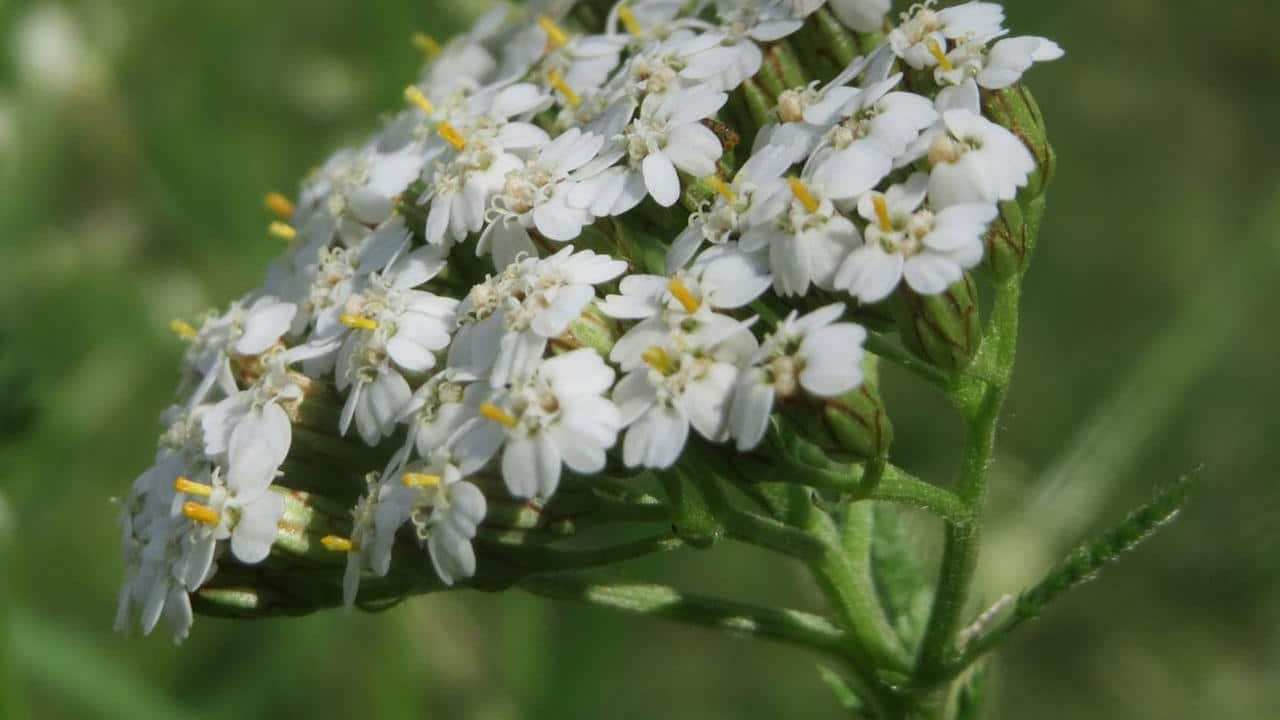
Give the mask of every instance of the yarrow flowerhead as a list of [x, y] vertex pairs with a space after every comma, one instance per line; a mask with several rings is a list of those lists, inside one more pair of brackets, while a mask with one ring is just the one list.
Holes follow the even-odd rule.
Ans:
[[[158, 453], [121, 502], [124, 568], [118, 624], [151, 630], [165, 616], [181, 640], [198, 609], [234, 607], [241, 614], [302, 611], [288, 593], [244, 595], [260, 577], [306, 567], [308, 603], [372, 607], [426, 587], [510, 584], [510, 573], [531, 572], [526, 560], [499, 561], [501, 553], [547, 542], [548, 527], [570, 528], [583, 505], [626, 496], [643, 482], [695, 476], [745, 460], [779, 461], [770, 433], [807, 433], [835, 412], [858, 415], [852, 396], [874, 397], [865, 322], [887, 323], [883, 303], [906, 297], [920, 320], [918, 307], [972, 281], [1000, 203], [1016, 202], [1043, 167], [1011, 122], [983, 112], [1034, 65], [1063, 56], [1055, 42], [1037, 37], [1007, 37], [1002, 8], [990, 2], [919, 3], [894, 21], [888, 0], [620, 1], [606, 13], [492, 12], [453, 41], [414, 36], [427, 64], [383, 128], [323, 162], [293, 197], [270, 193], [267, 232], [285, 248], [262, 286], [215, 314], [170, 326], [187, 345], [178, 400], [165, 416]], [[814, 442], [839, 443], [838, 432], [814, 435]]]

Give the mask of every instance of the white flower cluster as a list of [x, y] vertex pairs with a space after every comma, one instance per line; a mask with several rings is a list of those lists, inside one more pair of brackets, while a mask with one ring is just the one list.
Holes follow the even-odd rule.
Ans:
[[[855, 32], [884, 31], [889, 0], [726, 0], [692, 5], [674, 0], [624, 0], [612, 8], [603, 34], [572, 33], [562, 18], [538, 14], [522, 25], [498, 10], [443, 48], [421, 37], [431, 59], [421, 81], [405, 90], [408, 107], [360, 147], [338, 152], [305, 182], [296, 205], [276, 195], [268, 203], [281, 217], [271, 232], [291, 243], [261, 289], [195, 328], [178, 321], [174, 329], [190, 341], [185, 398], [169, 413], [156, 464], [139, 477], [124, 508], [125, 581], [119, 606], [122, 626], [137, 609], [147, 632], [164, 613], [183, 637], [191, 621], [190, 594], [210, 577], [222, 552], [248, 565], [268, 557], [285, 504], [274, 484], [291, 447], [291, 415], [317, 385], [332, 388], [343, 401], [335, 432], [374, 447], [391, 442], [391, 459], [355, 508], [350, 537], [325, 537], [325, 546], [348, 554], [345, 601], [354, 603], [362, 573], [387, 574], [397, 531], [409, 524], [447, 585], [476, 572], [472, 540], [486, 514], [486, 497], [467, 478], [483, 472], [501, 476], [511, 496], [540, 504], [553, 496], [564, 472], [591, 476], [614, 464], [663, 471], [678, 462], [692, 428], [702, 438], [747, 452], [761, 443], [776, 403], [839, 396], [859, 387], [865, 330], [843, 319], [845, 302], [815, 302], [775, 323], [758, 322], [753, 303], [787, 307], [806, 294], [875, 304], [904, 284], [921, 295], [942, 293], [979, 262], [997, 203], [1013, 199], [1037, 164], [1019, 138], [982, 116], [981, 92], [1011, 86], [1032, 63], [1062, 56], [1056, 44], [1039, 38], [1006, 38], [1001, 7], [979, 1], [939, 10], [932, 1], [911, 8], [880, 48], [825, 83], [793, 88], [777, 96], [776, 122], [758, 129], [747, 159], [730, 172], [717, 119], [732, 93], [760, 71], [769, 47], [801, 29], [822, 6]], [[622, 244], [586, 247], [585, 228], [617, 228], [619, 215], [678, 206], [704, 196], [666, 251], [665, 275], [635, 273]], [[620, 329], [608, 353], [564, 340], [584, 321]]]

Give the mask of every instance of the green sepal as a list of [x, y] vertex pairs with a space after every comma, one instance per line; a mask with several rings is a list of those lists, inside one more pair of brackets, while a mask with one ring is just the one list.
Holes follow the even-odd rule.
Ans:
[[971, 363], [982, 337], [978, 292], [972, 277], [966, 273], [964, 277], [941, 294], [930, 296], [919, 295], [904, 285], [895, 293], [894, 306], [899, 332], [905, 346], [919, 358], [947, 371], [961, 371]]
[[672, 526], [678, 537], [692, 547], [703, 549], [711, 547], [725, 534], [725, 528], [716, 516], [701, 487], [685, 473], [680, 471], [667, 471], [659, 475], [672, 512]]
[[864, 380], [859, 387], [841, 396], [824, 400], [822, 416], [828, 430], [842, 451], [867, 459], [886, 456], [893, 439], [893, 429], [879, 391], [879, 357], [867, 352], [862, 361]]

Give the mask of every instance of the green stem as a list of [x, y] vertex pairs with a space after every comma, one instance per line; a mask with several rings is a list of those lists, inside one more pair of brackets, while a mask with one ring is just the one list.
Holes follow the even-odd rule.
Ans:
[[789, 481], [818, 489], [831, 491], [850, 496], [854, 501], [873, 500], [910, 506], [925, 511], [951, 523], [961, 525], [969, 523], [973, 517], [969, 507], [957, 494], [947, 489], [928, 483], [893, 465], [887, 464], [879, 481], [870, 488], [864, 480], [865, 470], [860, 464], [836, 469], [822, 469], [796, 463], [788, 463]]
[[535, 575], [523, 580], [517, 585], [532, 594], [552, 599], [588, 604], [628, 613], [649, 616], [728, 632], [742, 636], [764, 638], [844, 658], [845, 654], [845, 633], [826, 618], [795, 610], [762, 607], [720, 599], [689, 594], [668, 586], [653, 584], [599, 581], [583, 574], [561, 574]]
[[954, 650], [953, 645], [968, 598], [980, 551], [981, 529], [980, 519], [987, 492], [987, 474], [992, 459], [999, 417], [1006, 395], [1016, 353], [1021, 278], [1013, 277], [997, 285], [992, 319], [974, 362], [976, 372], [960, 376], [952, 394], [953, 400], [965, 415], [967, 430], [963, 464], [956, 492], [969, 511], [971, 520], [967, 523], [948, 522], [943, 557], [935, 598], [921, 647], [916, 679], [926, 683], [944, 671]]

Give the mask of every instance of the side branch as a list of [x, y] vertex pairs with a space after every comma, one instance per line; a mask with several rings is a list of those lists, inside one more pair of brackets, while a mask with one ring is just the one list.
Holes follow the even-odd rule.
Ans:
[[602, 581], [580, 574], [552, 574], [528, 577], [517, 586], [540, 597], [603, 607], [622, 612], [669, 620], [686, 624], [725, 631], [739, 636], [763, 638], [841, 657], [845, 655], [845, 633], [825, 617], [790, 609], [766, 608], [743, 603], [685, 593], [669, 586], [653, 584]]

